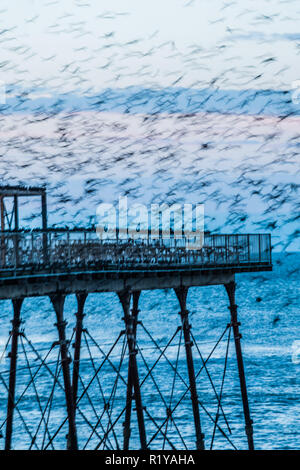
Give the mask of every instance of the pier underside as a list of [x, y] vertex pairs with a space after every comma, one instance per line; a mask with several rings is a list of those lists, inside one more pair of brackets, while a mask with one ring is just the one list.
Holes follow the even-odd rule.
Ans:
[[176, 267], [172, 268], [145, 270], [141, 269], [129, 270], [91, 270], [67, 273], [58, 271], [54, 273], [48, 272], [43, 272], [36, 274], [32, 274], [25, 271], [18, 272], [16, 276], [6, 276], [3, 272], [0, 281], [0, 299], [10, 299], [22, 297], [30, 297], [50, 295], [61, 292], [71, 294], [83, 292], [87, 293], [108, 292], [121, 292], [125, 290], [151, 290], [156, 289], [201, 286], [226, 284], [234, 279], [234, 273], [253, 272], [271, 270], [271, 265], [258, 264], [238, 266], [202, 268], [192, 267], [188, 269]]

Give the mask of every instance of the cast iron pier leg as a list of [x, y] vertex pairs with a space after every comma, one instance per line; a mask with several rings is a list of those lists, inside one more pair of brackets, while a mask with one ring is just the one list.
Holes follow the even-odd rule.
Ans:
[[130, 430], [131, 408], [132, 404], [132, 391], [134, 391], [134, 398], [136, 406], [137, 417], [140, 437], [141, 449], [147, 449], [147, 444], [143, 408], [140, 387], [138, 369], [136, 358], [137, 351], [136, 346], [136, 332], [138, 309], [138, 301], [140, 292], [135, 292], [133, 295], [133, 305], [132, 314], [129, 313], [130, 305], [131, 295], [128, 291], [118, 294], [123, 308], [129, 354], [128, 379], [126, 405], [124, 428], [124, 449], [128, 449], [129, 446]]
[[188, 371], [190, 388], [190, 392], [192, 403], [193, 412], [195, 429], [196, 437], [196, 450], [204, 450], [204, 434], [202, 433], [201, 426], [199, 407], [194, 367], [192, 351], [192, 343], [190, 335], [190, 330], [191, 326], [189, 322], [188, 316], [189, 312], [186, 308], [186, 303], [188, 288], [184, 287], [176, 288], [175, 292], [179, 301], [181, 310], [180, 314], [181, 318], [184, 337], [185, 345], [186, 356]]
[[87, 297], [87, 293], [76, 293], [77, 304], [78, 308], [77, 307], [76, 319], [75, 336], [74, 349], [73, 372], [72, 381], [73, 397], [74, 409], [74, 413], [76, 413], [76, 406], [78, 387], [79, 370], [80, 360], [80, 353], [82, 333], [83, 327], [82, 329], [83, 324], [84, 312], [83, 314], [85, 302]]
[[11, 333], [12, 339], [11, 346], [11, 350], [9, 355], [10, 359], [10, 364], [9, 387], [8, 391], [7, 414], [6, 428], [5, 445], [5, 450], [11, 450], [11, 445], [13, 426], [13, 416], [15, 404], [15, 396], [16, 374], [17, 359], [18, 343], [18, 339], [20, 332], [20, 326], [21, 322], [20, 317], [20, 313], [23, 301], [23, 299], [19, 298], [17, 299], [12, 299], [14, 314], [12, 322], [12, 329]]
[[230, 304], [229, 308], [231, 315], [231, 325], [233, 329], [236, 353], [238, 368], [243, 407], [245, 422], [245, 429], [247, 437], [249, 450], [254, 450], [253, 431], [253, 421], [251, 420], [248, 399], [246, 383], [244, 367], [241, 345], [240, 341], [241, 337], [239, 330], [240, 324], [237, 319], [237, 306], [235, 303], [235, 291], [236, 285], [234, 281], [224, 285], [226, 289], [228, 295]]
[[63, 375], [65, 392], [69, 428], [68, 441], [68, 450], [77, 450], [78, 446], [77, 442], [77, 438], [75, 418], [75, 411], [73, 397], [73, 393], [70, 376], [70, 367], [69, 369], [70, 360], [65, 333], [65, 330], [67, 322], [64, 321], [63, 312], [65, 297], [63, 294], [58, 294], [50, 297], [52, 303], [56, 314], [57, 320], [56, 325], [58, 332], [60, 347], [60, 351]]
[[[127, 389], [126, 404], [126, 408], [124, 426], [124, 438], [123, 449], [128, 451], [129, 447], [129, 443], [131, 431], [130, 427], [132, 406], [133, 388], [131, 369], [130, 363], [129, 361], [128, 368], [128, 376]], [[131, 311], [133, 319], [133, 331], [134, 341], [136, 341], [136, 331], [138, 312], [139, 314], [138, 306], [138, 302], [140, 294], [140, 290], [133, 293], [133, 307]]]

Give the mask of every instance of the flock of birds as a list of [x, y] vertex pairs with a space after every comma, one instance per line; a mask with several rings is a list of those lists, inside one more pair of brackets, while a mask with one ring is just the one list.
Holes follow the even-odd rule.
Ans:
[[[55, 225], [83, 226], [94, 223], [97, 205], [102, 202], [117, 202], [119, 197], [126, 195], [131, 202], [205, 203], [206, 229], [217, 232], [272, 232], [275, 247], [294, 251], [299, 249], [299, 190], [300, 106], [294, 105], [284, 78], [299, 64], [300, 40], [297, 34], [291, 36], [300, 14], [297, 2], [281, 0], [256, 5], [248, 1], [240, 5], [235, 1], [219, 1], [217, 9], [209, 21], [208, 28], [223, 27], [226, 35], [214, 42], [213, 37], [203, 44], [192, 41], [184, 47], [175, 35], [165, 40], [166, 32], [156, 28], [142, 36], [127, 30], [128, 40], [121, 41], [120, 31], [128, 26], [135, 7], [129, 4], [118, 10], [107, 10], [90, 0], [76, 0], [69, 9], [69, 2], [45, 1], [33, 6], [22, 21], [9, 15], [10, 4], [4, 1], [0, 14], [9, 19], [0, 32], [0, 44], [3, 54], [0, 69], [6, 82], [6, 103], [0, 105], [1, 138], [0, 177], [3, 184], [47, 184], [49, 198], [49, 223]], [[244, 108], [251, 109], [251, 100], [264, 95], [264, 89], [287, 89], [280, 95], [273, 93], [256, 112], [241, 112]], [[187, 89], [206, 89], [206, 97], [193, 109], [188, 98], [183, 98]], [[70, 102], [71, 93], [87, 97], [88, 108], [67, 109], [64, 97]], [[215, 89], [240, 89], [238, 104], [229, 92], [215, 99]], [[24, 225], [38, 221], [38, 209], [25, 210]], [[175, 4], [183, 10], [200, 7], [195, 0], [180, 0]], [[51, 99], [45, 108], [31, 106], [40, 95]], [[282, 23], [290, 27], [286, 33], [278, 33], [275, 40], [272, 27]], [[280, 112], [267, 114], [278, 98]], [[43, 43], [39, 48], [36, 44], [38, 30]], [[180, 102], [184, 99], [186, 111], [180, 111]], [[180, 37], [180, 18], [169, 18], [177, 22]], [[215, 101], [215, 107], [208, 107], [211, 96]], [[257, 90], [251, 97], [244, 90]], [[290, 54], [285, 60], [286, 43]], [[179, 105], [174, 108], [173, 93]], [[158, 17], [161, 10], [154, 1]], [[151, 90], [159, 90], [155, 97]], [[250, 32], [243, 30], [246, 23]], [[118, 98], [113, 92], [118, 88]]]

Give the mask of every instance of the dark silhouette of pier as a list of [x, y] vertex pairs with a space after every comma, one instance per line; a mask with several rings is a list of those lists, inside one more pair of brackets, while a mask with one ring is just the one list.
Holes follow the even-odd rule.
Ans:
[[[26, 433], [28, 445], [22, 448], [55, 449], [57, 436], [67, 427], [66, 448], [71, 449], [86, 448], [89, 442], [96, 449], [131, 449], [132, 433], [135, 437], [133, 446], [143, 449], [152, 448], [187, 448], [186, 439], [174, 416], [188, 396], [191, 404], [189, 420], [193, 423], [193, 439], [195, 449], [201, 450], [207, 447], [202, 425], [202, 415], [208, 414], [212, 428], [211, 449], [218, 434], [223, 438], [224, 446], [235, 447], [231, 440], [231, 433], [222, 404], [223, 380], [221, 389], [217, 391], [207, 369], [208, 358], [203, 358], [191, 329], [187, 298], [189, 287], [223, 284], [228, 295], [230, 316], [218, 344], [226, 333], [229, 345], [231, 336], [235, 346], [247, 445], [250, 450], [254, 448], [253, 429], [249, 406], [241, 344], [240, 324], [238, 320], [235, 296], [235, 274], [240, 273], [272, 270], [270, 234], [235, 234], [229, 235], [205, 234], [201, 250], [187, 250], [185, 239], [170, 239], [110, 240], [100, 240], [95, 230], [70, 229], [51, 229], [47, 227], [46, 192], [44, 188], [7, 187], [0, 188], [1, 219], [0, 299], [11, 299], [13, 308], [12, 327], [5, 350], [9, 352], [9, 370], [6, 374], [0, 373], [1, 385], [7, 400], [6, 415], [0, 424], [5, 438], [5, 449], [12, 449], [19, 433]], [[142, 291], [174, 288], [180, 311], [180, 323], [167, 345], [161, 346], [147, 329], [149, 340], [159, 353], [157, 360], [151, 363], [143, 356], [139, 346], [139, 330], [146, 330], [139, 316], [139, 299]], [[84, 325], [84, 306], [89, 293], [114, 292], [118, 295], [123, 311], [124, 328], [108, 352], [104, 351], [100, 341], [97, 345]], [[49, 296], [55, 313], [58, 341], [48, 350], [52, 354], [55, 348], [59, 350], [55, 372], [48, 364], [46, 359], [27, 337], [21, 321], [21, 308], [25, 297]], [[42, 228], [30, 232], [19, 228], [18, 198], [29, 195], [41, 197], [42, 215]], [[175, 380], [179, 381], [183, 397], [169, 406], [153, 377], [153, 370], [166, 359], [170, 368], [170, 386], [173, 394]], [[202, 403], [198, 390], [198, 379], [202, 370], [208, 374], [217, 403], [216, 414], [212, 415]], [[65, 297], [70, 294], [76, 294], [77, 308], [73, 337], [68, 339], [64, 311]], [[144, 402], [144, 383], [149, 379], [160, 402], [165, 416], [153, 416]], [[21, 400], [30, 386], [35, 387], [37, 423], [27, 422], [23, 412]], [[166, 351], [175, 337], [179, 337], [185, 352], [186, 378], [178, 369], [178, 357], [172, 362], [166, 356]], [[41, 397], [37, 384], [37, 373], [26, 354], [24, 343], [28, 343], [39, 370], [44, 370], [49, 382], [49, 398]], [[65, 416], [50, 424], [50, 410], [55, 401], [55, 386], [61, 390], [61, 398], [65, 405]], [[91, 376], [83, 378], [80, 365], [84, 339], [89, 355], [89, 363], [92, 367]], [[24, 383], [25, 389], [21, 395], [16, 396], [19, 373], [18, 360], [22, 352], [22, 365], [28, 372]], [[124, 345], [119, 352], [122, 367], [113, 362], [110, 354], [122, 340]], [[6, 197], [13, 197], [13, 211], [8, 225], [5, 204]], [[106, 396], [101, 381], [109, 378], [115, 395]], [[81, 406], [84, 399], [88, 399], [94, 413], [93, 422]], [[91, 342], [101, 353], [102, 361], [98, 365], [89, 346]], [[84, 425], [86, 442], [83, 446], [78, 424], [79, 418]], [[194, 352], [200, 353], [201, 363], [200, 373], [195, 366]], [[116, 395], [117, 382], [122, 382], [125, 393]], [[102, 410], [96, 409], [96, 402], [101, 394], [103, 401]], [[99, 388], [94, 399], [91, 392], [96, 382]], [[140, 376], [140, 366], [146, 367], [146, 375]], [[13, 426], [17, 417], [24, 428]], [[228, 346], [225, 354], [224, 377], [227, 365]], [[117, 406], [117, 417], [113, 418], [113, 406]], [[109, 373], [104, 369], [109, 365], [111, 369]], [[57, 379], [59, 370], [63, 380]], [[177, 438], [174, 445], [174, 432]]]

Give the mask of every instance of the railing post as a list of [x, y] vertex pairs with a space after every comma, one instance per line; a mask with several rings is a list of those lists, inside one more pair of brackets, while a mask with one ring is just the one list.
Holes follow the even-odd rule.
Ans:
[[237, 319], [237, 306], [235, 303], [235, 291], [236, 285], [233, 281], [225, 285], [228, 296], [230, 304], [229, 308], [231, 315], [231, 325], [233, 330], [235, 346], [238, 368], [239, 377], [243, 406], [244, 415], [245, 423], [245, 429], [248, 442], [248, 450], [254, 450], [253, 431], [253, 421], [251, 420], [250, 413], [247, 390], [244, 367], [241, 345], [240, 341], [241, 337], [239, 330], [240, 324]]
[[14, 245], [14, 264], [15, 270], [16, 270], [19, 264], [19, 260], [18, 247], [19, 243], [18, 242], [18, 235], [16, 231], [13, 235]]
[[19, 230], [19, 213], [18, 200], [18, 196], [14, 195], [13, 197], [14, 201], [13, 205], [14, 217], [14, 230], [17, 231]]
[[21, 322], [20, 317], [20, 313], [23, 301], [22, 297], [17, 299], [12, 299], [13, 309], [14, 313], [13, 315], [11, 336], [12, 340], [11, 345], [11, 350], [9, 354], [10, 360], [9, 386], [8, 389], [7, 416], [6, 425], [5, 446], [5, 450], [11, 450], [11, 445], [13, 426], [13, 417], [15, 405], [15, 397], [16, 375], [17, 360], [18, 344], [18, 338], [20, 334], [20, 326]]
[[43, 232], [42, 236], [43, 242], [43, 262], [44, 264], [48, 264], [49, 260], [48, 251], [48, 239], [47, 234], [48, 236], [47, 229], [47, 198], [46, 191], [44, 191], [41, 196], [42, 216], [42, 228]]
[[248, 251], [248, 262], [249, 264], [251, 260], [250, 257], [251, 259], [250, 244], [250, 236], [248, 233], [247, 237]]
[[86, 238], [86, 232], [84, 232], [84, 266], [88, 265], [87, 264], [86, 262], [87, 258], [87, 253]]
[[180, 304], [181, 309], [180, 314], [181, 318], [184, 337], [187, 365], [189, 378], [190, 390], [194, 420], [196, 439], [196, 450], [204, 450], [205, 447], [204, 442], [204, 434], [202, 433], [200, 417], [198, 396], [197, 391], [195, 374], [192, 350], [192, 343], [190, 333], [191, 326], [189, 323], [188, 315], [189, 313], [186, 307], [186, 303], [188, 288], [183, 286], [174, 290], [175, 292]]
[[67, 411], [69, 428], [68, 441], [68, 450], [77, 450], [78, 446], [77, 442], [77, 438], [75, 418], [75, 409], [73, 397], [73, 393], [70, 376], [70, 370], [69, 365], [71, 360], [68, 351], [68, 347], [66, 337], [65, 335], [66, 321], [64, 321], [63, 312], [65, 297], [63, 294], [55, 294], [50, 297], [52, 303], [57, 317], [57, 323], [54, 324], [57, 327], [59, 339], [61, 360], [63, 374], [65, 394]]
[[126, 407], [124, 427], [124, 450], [127, 450], [129, 446], [131, 410], [132, 402], [132, 391], [134, 391], [134, 397], [136, 408], [141, 448], [143, 450], [147, 448], [146, 432], [144, 418], [144, 413], [140, 388], [138, 369], [136, 358], [137, 353], [136, 344], [136, 332], [138, 309], [138, 302], [140, 291], [133, 294], [133, 305], [132, 314], [129, 313], [130, 306], [131, 294], [127, 291], [118, 294], [124, 313], [124, 320], [126, 328], [127, 341], [129, 353], [128, 376]]
[[6, 241], [7, 239], [4, 234], [1, 234], [1, 267], [5, 267], [6, 263]]
[[32, 231], [31, 234], [31, 238], [30, 236], [31, 244], [31, 250], [30, 259], [30, 263], [33, 264], [34, 260], [34, 236]]
[[5, 211], [4, 200], [4, 196], [0, 196], [0, 218], [1, 218], [0, 222], [1, 232], [2, 232], [1, 237], [1, 265], [4, 267], [6, 263], [5, 262], [6, 255], [5, 238], [5, 234], [3, 234], [3, 233], [5, 229]]
[[48, 243], [48, 253], [47, 257], [48, 256], [47, 260], [50, 266], [51, 264], [53, 259], [52, 254], [52, 233], [50, 232], [49, 231], [47, 235]]
[[71, 262], [70, 249], [70, 233], [68, 230], [67, 235], [67, 248], [68, 252], [67, 250], [68, 262], [68, 266], [70, 267]]
[[42, 241], [43, 249], [42, 247], [43, 255], [43, 264], [47, 265], [49, 262], [49, 253], [48, 232], [43, 230], [42, 237]]

